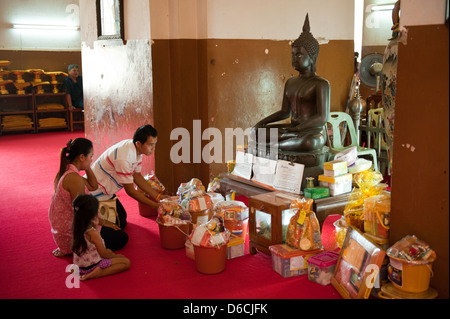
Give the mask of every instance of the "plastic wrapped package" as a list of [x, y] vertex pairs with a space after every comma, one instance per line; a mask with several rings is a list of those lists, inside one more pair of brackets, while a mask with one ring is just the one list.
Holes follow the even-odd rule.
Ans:
[[249, 210], [247, 206], [243, 202], [234, 200], [229, 201], [222, 201], [218, 203], [214, 206], [214, 212], [219, 215], [223, 217], [226, 222], [227, 219], [236, 220], [241, 220], [249, 218]]
[[158, 216], [156, 220], [158, 224], [165, 225], [165, 226], [185, 224], [191, 224], [191, 215], [182, 208], [178, 203], [174, 202], [166, 201], [162, 201], [158, 209]]
[[315, 214], [311, 209], [313, 203], [313, 199], [307, 199], [304, 198], [300, 199], [296, 199], [291, 203], [290, 208], [294, 208], [298, 210], [296, 214], [290, 219], [286, 237], [286, 243], [292, 247], [306, 251], [313, 250], [322, 249], [320, 225]]
[[392, 246], [387, 250], [387, 256], [402, 259], [411, 262], [434, 261], [436, 257], [436, 253], [431, 248], [428, 244], [413, 235], [408, 235], [403, 238]]
[[180, 184], [176, 194], [180, 196], [180, 200], [182, 200], [187, 197], [196, 197], [201, 196], [205, 194], [205, 188], [200, 180], [196, 178], [192, 178], [188, 183], [184, 183]]
[[240, 201], [231, 200], [229, 201], [224, 201], [220, 202], [214, 206], [214, 214], [223, 217], [225, 223], [225, 227], [231, 232], [231, 234], [245, 239], [247, 234], [249, 213], [249, 209], [244, 203]]
[[354, 175], [353, 178], [359, 188], [355, 188], [351, 193], [349, 197], [348, 202], [344, 210], [344, 215], [347, 225], [352, 225], [363, 232], [364, 228], [364, 202], [366, 198], [376, 196], [381, 194], [387, 185], [379, 182], [384, 178], [380, 172], [369, 169]]
[[194, 225], [193, 231], [191, 233], [188, 238], [194, 246], [198, 246], [211, 248], [215, 247], [216, 248], [228, 244], [230, 237], [230, 233], [225, 227], [224, 222], [222, 216], [214, 215], [211, 220], [206, 223], [198, 225]]
[[[165, 187], [164, 186], [153, 173], [152, 174], [148, 174], [143, 177], [146, 181], [151, 187], [153, 189], [159, 193], [163, 193], [165, 191]], [[157, 208], [153, 208], [147, 205], [140, 202], [138, 202], [138, 206], [140, 215], [147, 217], [156, 216], [158, 213]], [[150, 195], [146, 193], [142, 190], [140, 188], [136, 187], [139, 192], [144, 193], [144, 195], [148, 198], [152, 200], [155, 200]]]
[[211, 198], [213, 206], [213, 207], [217, 204], [225, 200], [224, 196], [222, 194], [218, 193], [211, 192], [207, 192], [206, 195], [207, 195]]
[[155, 174], [147, 174], [144, 178], [150, 185], [153, 189], [160, 193], [164, 192], [165, 191], [165, 187], [164, 186], [159, 180], [156, 176]]
[[342, 247], [346, 234], [347, 230], [347, 226], [346, 222], [345, 217], [341, 217], [340, 219], [336, 220], [333, 224], [335, 228], [335, 236], [336, 242], [339, 248], [343, 248]]
[[190, 212], [198, 212], [208, 210], [213, 208], [212, 200], [210, 196], [206, 194], [204, 194], [204, 195], [196, 197], [187, 197], [182, 200], [180, 204], [182, 207]]
[[432, 272], [432, 265], [436, 258], [436, 253], [427, 243], [419, 239], [415, 236], [408, 235], [397, 242], [386, 251], [389, 258], [388, 273], [388, 277], [394, 286], [399, 289], [408, 293], [422, 293], [428, 291]]
[[211, 192], [213, 193], [219, 191], [220, 189], [220, 179], [219, 177], [215, 177], [208, 185], [207, 191], [208, 193]]
[[366, 198], [363, 205], [364, 207], [364, 231], [374, 236], [385, 239], [389, 238], [390, 220], [391, 200], [391, 196], [390, 192], [385, 191], [381, 194], [376, 196]]
[[[176, 194], [180, 196], [179, 200], [182, 207], [192, 215], [192, 224], [202, 224], [207, 222], [211, 217], [211, 210], [213, 206], [211, 197], [205, 193], [205, 189], [200, 180], [196, 178], [192, 178], [188, 183], [182, 183], [179, 187]], [[192, 225], [191, 228], [192, 231]]]

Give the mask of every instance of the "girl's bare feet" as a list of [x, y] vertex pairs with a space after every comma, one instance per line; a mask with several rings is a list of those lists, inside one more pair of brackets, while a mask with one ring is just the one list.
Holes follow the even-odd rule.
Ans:
[[59, 248], [55, 249], [52, 253], [55, 257], [61, 257], [66, 256], [69, 254], [65, 254], [61, 252]]
[[80, 277], [80, 280], [86, 280], [90, 279], [97, 278], [102, 271], [103, 270], [99, 267], [95, 267], [91, 272], [87, 274]]

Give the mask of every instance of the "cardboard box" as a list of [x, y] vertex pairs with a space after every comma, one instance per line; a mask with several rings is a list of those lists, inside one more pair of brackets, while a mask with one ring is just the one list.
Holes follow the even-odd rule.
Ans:
[[230, 240], [227, 246], [227, 259], [231, 259], [245, 255], [244, 254], [244, 247], [245, 241], [243, 238], [232, 235], [231, 236]]
[[286, 244], [279, 244], [277, 245], [273, 245], [269, 247], [272, 257], [272, 266], [273, 270], [285, 278], [290, 277], [307, 274], [308, 272], [308, 268], [307, 259], [323, 251], [322, 249], [309, 251], [304, 251], [297, 249], [291, 247]]

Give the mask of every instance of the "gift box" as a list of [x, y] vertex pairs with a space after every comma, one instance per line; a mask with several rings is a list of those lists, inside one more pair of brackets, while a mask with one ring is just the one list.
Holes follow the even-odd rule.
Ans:
[[269, 246], [269, 250], [271, 251], [272, 261], [272, 266], [273, 270], [285, 278], [290, 277], [307, 274], [308, 268], [307, 259], [323, 251], [322, 249], [315, 250], [309, 251], [305, 251], [298, 249], [293, 248], [285, 244], [279, 244], [275, 245]]
[[308, 279], [319, 284], [323, 285], [327, 285], [331, 283], [331, 278], [332, 278], [339, 255], [340, 254], [330, 251], [326, 251], [311, 257], [307, 260], [308, 264]]
[[227, 245], [227, 259], [231, 259], [245, 255], [244, 254], [244, 246], [245, 240], [242, 238], [237, 236], [231, 235], [230, 240]]

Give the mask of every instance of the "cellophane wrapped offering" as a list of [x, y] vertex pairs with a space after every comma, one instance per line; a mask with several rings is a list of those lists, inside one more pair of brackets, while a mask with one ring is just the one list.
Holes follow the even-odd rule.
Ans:
[[165, 187], [164, 186], [159, 180], [156, 176], [155, 174], [147, 174], [144, 178], [151, 187], [158, 192], [161, 193], [165, 191]]
[[167, 226], [185, 224], [189, 224], [191, 221], [191, 215], [182, 208], [177, 202], [171, 201], [164, 201], [164, 199], [158, 209], [158, 216], [156, 221], [160, 224]]
[[413, 235], [408, 235], [403, 238], [392, 246], [387, 250], [387, 255], [390, 257], [403, 259], [407, 261], [412, 263], [417, 262], [419, 263], [425, 261], [431, 262], [435, 260], [436, 254], [427, 243], [419, 239]]
[[379, 195], [371, 197], [365, 199], [364, 204], [364, 230], [365, 232], [377, 237], [387, 239], [389, 238], [390, 222], [391, 200], [391, 196], [390, 192], [384, 191]]
[[195, 197], [204, 195], [206, 193], [205, 188], [200, 180], [196, 178], [192, 178], [188, 183], [184, 183], [180, 184], [176, 194], [180, 196], [180, 200], [182, 200], [188, 197]]
[[220, 189], [220, 181], [219, 177], [215, 177], [208, 185], [207, 192], [218, 192]]
[[249, 211], [247, 206], [243, 202], [239, 201], [235, 201], [229, 200], [231, 201], [224, 201], [217, 203], [214, 207], [214, 214], [221, 216], [225, 220], [243, 220], [249, 218]]
[[346, 220], [347, 226], [352, 225], [364, 232], [364, 203], [365, 199], [374, 196], [380, 195], [386, 187], [386, 184], [380, 183], [383, 179], [382, 174], [378, 171], [373, 171], [372, 168], [353, 175], [354, 180], [359, 188], [355, 188], [350, 195], [346, 206], [344, 210], [344, 216]]
[[182, 183], [178, 189], [177, 193], [180, 197], [180, 205], [186, 210], [190, 212], [197, 212], [202, 211], [213, 208], [212, 201], [209, 195], [206, 194], [205, 189], [200, 180], [194, 177], [189, 183]]
[[204, 247], [213, 248], [211, 247], [218, 248], [229, 243], [230, 238], [230, 234], [229, 230], [225, 228], [224, 221], [222, 217], [215, 214], [207, 223], [198, 225], [194, 225], [193, 231], [188, 238], [193, 245]]
[[333, 224], [335, 228], [335, 237], [336, 243], [339, 248], [343, 248], [342, 247], [346, 234], [347, 230], [347, 226], [346, 222], [345, 217], [341, 217], [340, 219], [336, 220]]
[[322, 248], [320, 225], [315, 214], [311, 209], [313, 203], [312, 199], [301, 198], [293, 201], [290, 206], [290, 209], [298, 209], [297, 213], [292, 217], [291, 217], [286, 236], [286, 243], [291, 247], [306, 251], [320, 249]]

